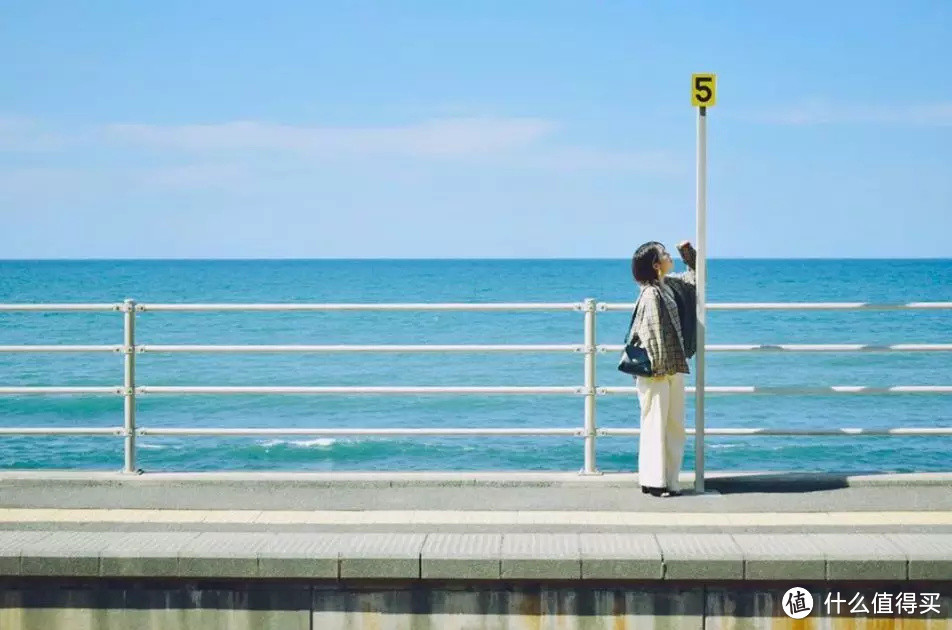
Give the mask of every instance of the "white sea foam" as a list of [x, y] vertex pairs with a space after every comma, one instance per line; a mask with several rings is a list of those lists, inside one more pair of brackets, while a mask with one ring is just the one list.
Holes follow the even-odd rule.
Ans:
[[271, 448], [275, 446], [284, 445], [295, 447], [310, 448], [314, 447], [323, 448], [330, 447], [337, 443], [337, 440], [333, 438], [317, 438], [306, 440], [290, 440], [292, 441], [277, 439], [269, 440], [259, 443], [266, 448]]
[[297, 446], [310, 448], [311, 447], [329, 447], [335, 444], [338, 440], [331, 438], [315, 438], [317, 439], [305, 440], [299, 440], [291, 441], [291, 444]]

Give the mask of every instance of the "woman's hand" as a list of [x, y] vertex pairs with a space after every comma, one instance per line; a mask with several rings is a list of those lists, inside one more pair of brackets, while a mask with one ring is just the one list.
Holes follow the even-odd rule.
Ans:
[[696, 261], [696, 251], [688, 239], [679, 243], [677, 247], [683, 261], [689, 269], [695, 269]]

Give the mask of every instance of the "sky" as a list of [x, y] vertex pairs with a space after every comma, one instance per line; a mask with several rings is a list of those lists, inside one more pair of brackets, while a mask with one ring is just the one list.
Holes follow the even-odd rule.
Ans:
[[732, 2], [582, 1], [378, 2], [53, 2], [33, 0], [0, 8], [0, 259], [97, 258], [625, 258], [643, 241], [695, 239], [696, 111], [690, 104], [690, 74], [711, 71], [718, 75], [717, 105], [708, 114], [708, 256], [715, 258], [952, 258], [952, 83], [947, 46], [952, 37], [952, 2]]

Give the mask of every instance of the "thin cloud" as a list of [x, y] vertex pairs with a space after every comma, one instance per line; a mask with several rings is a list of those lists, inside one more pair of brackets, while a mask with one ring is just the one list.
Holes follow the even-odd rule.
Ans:
[[796, 126], [840, 124], [878, 124], [941, 127], [952, 126], [952, 102], [898, 105], [856, 105], [838, 104], [820, 100], [814, 100], [791, 106], [738, 114], [737, 118], [757, 123]]
[[404, 126], [356, 127], [295, 126], [252, 121], [193, 125], [107, 124], [63, 131], [35, 120], [0, 117], [0, 151], [49, 154], [54, 162], [23, 169], [0, 169], [0, 193], [21, 195], [44, 188], [60, 190], [94, 189], [101, 183], [116, 187], [179, 190], [213, 189], [225, 186], [237, 189], [310, 178], [314, 169], [328, 163], [369, 172], [387, 172], [388, 161], [410, 159], [434, 162], [455, 162], [482, 168], [563, 173], [590, 172], [620, 172], [658, 176], [677, 174], [685, 169], [669, 150], [622, 150], [561, 144], [557, 139], [558, 123], [540, 118], [471, 117], [434, 119]]
[[0, 196], [7, 195], [26, 195], [37, 194], [45, 196], [58, 194], [65, 190], [75, 190], [85, 186], [89, 181], [89, 171], [84, 169], [65, 167], [25, 167], [8, 169], [0, 168]]
[[528, 156], [513, 166], [523, 166], [536, 169], [562, 171], [619, 171], [663, 175], [677, 174], [685, 171], [684, 160], [678, 160], [673, 153], [665, 151], [646, 151], [638, 152], [591, 149], [579, 147], [566, 147], [538, 153]]
[[104, 128], [107, 138], [136, 145], [194, 152], [235, 151], [277, 151], [313, 155], [393, 155], [413, 157], [429, 157], [482, 155], [524, 148], [549, 136], [557, 127], [553, 122], [531, 118], [497, 119], [482, 118], [434, 120], [406, 126], [386, 127], [329, 127], [295, 126], [248, 121], [203, 125], [164, 126], [134, 124], [113, 124]]
[[352, 128], [308, 127], [249, 122], [235, 122], [207, 125], [166, 126], [118, 124], [108, 126], [107, 133], [111, 139], [139, 146], [195, 153], [273, 151], [307, 158], [392, 156], [437, 159], [472, 159], [481, 164], [494, 164], [501, 167], [566, 171], [601, 170], [667, 174], [681, 170], [673, 155], [664, 151], [621, 151], [559, 145], [551, 140], [558, 127], [554, 122], [533, 118], [460, 118], [440, 119], [402, 127]]
[[75, 142], [76, 138], [69, 134], [61, 133], [50, 129], [31, 119], [12, 117], [0, 117], [0, 151], [11, 152], [52, 152], [65, 149]]

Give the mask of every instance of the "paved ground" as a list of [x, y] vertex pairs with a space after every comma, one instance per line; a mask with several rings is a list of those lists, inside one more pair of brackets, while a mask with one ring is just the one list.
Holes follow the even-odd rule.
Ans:
[[952, 487], [932, 486], [892, 488], [888, 487], [867, 487], [830, 489], [796, 492], [750, 492], [694, 495], [662, 499], [641, 494], [637, 489], [610, 487], [412, 487], [380, 488], [308, 486], [299, 484], [226, 482], [204, 483], [95, 484], [79, 487], [74, 484], [0, 482], [0, 507], [55, 508], [98, 508], [254, 510], [388, 510], [575, 511], [694, 512], [735, 513], [739, 512], [918, 511], [952, 510]]
[[586, 579], [618, 577], [648, 579], [775, 580], [779, 579], [856, 580], [952, 579], [952, 475], [711, 475], [708, 493], [663, 499], [643, 495], [634, 475], [498, 474], [469, 475], [355, 474], [323, 475], [160, 474], [125, 476], [116, 473], [0, 473], [0, 576], [360, 578]]
[[[493, 474], [471, 475], [354, 474], [322, 475], [161, 474], [126, 476], [110, 473], [6, 473], [0, 473], [0, 529], [33, 529], [238, 531], [537, 532], [743, 532], [778, 533], [862, 531], [868, 533], [905, 532], [952, 533], [952, 475], [869, 475], [711, 474], [707, 485], [711, 493], [664, 499], [642, 495], [634, 475], [582, 477], [572, 474]], [[684, 487], [691, 488], [690, 475], [683, 476]]]

